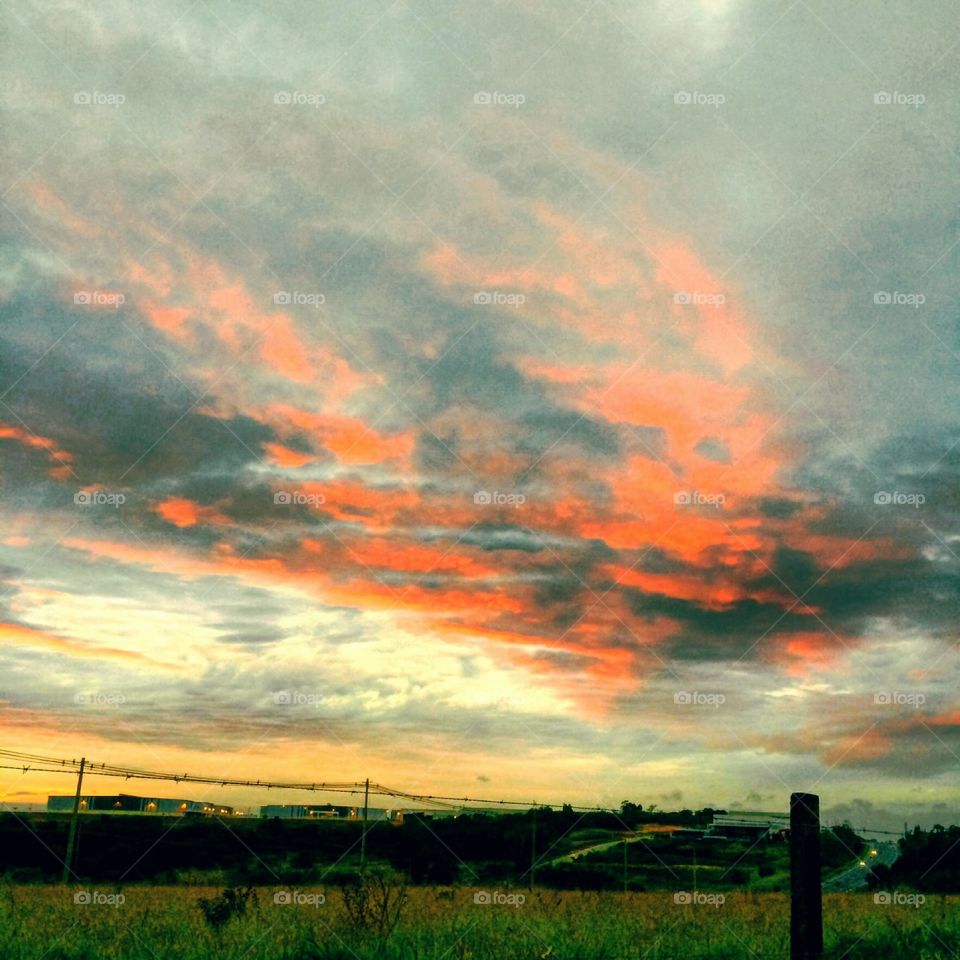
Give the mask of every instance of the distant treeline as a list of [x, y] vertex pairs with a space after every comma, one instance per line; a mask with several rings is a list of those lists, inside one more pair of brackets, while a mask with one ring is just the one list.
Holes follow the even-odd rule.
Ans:
[[[237, 882], [278, 883], [335, 882], [356, 870], [362, 826], [358, 821], [311, 821], [299, 820], [145, 816], [85, 813], [81, 817], [74, 873], [80, 878], [105, 882], [176, 882], [194, 873], [216, 871]], [[668, 812], [646, 811], [639, 805], [625, 803], [621, 813], [578, 813], [568, 806], [556, 811], [546, 808], [499, 815], [465, 813], [455, 818], [429, 820], [408, 814], [402, 827], [381, 821], [368, 824], [367, 856], [406, 874], [413, 883], [448, 884], [468, 880], [524, 882], [533, 858], [554, 859], [572, 847], [571, 837], [588, 837], [592, 830], [604, 839], [647, 822], [706, 827], [713, 818], [714, 810]], [[0, 814], [0, 874], [17, 881], [52, 881], [60, 878], [70, 816], [45, 814]]]
[[[714, 889], [785, 889], [789, 872], [788, 845], [780, 838], [731, 840], [701, 839], [695, 830], [711, 823], [715, 810], [660, 812], [625, 803], [619, 814], [542, 808], [504, 815], [466, 813], [454, 818], [431, 820], [408, 815], [401, 827], [381, 820], [368, 824], [366, 850], [368, 862], [387, 865], [416, 884], [527, 885], [534, 861], [536, 885], [561, 889]], [[356, 821], [144, 816], [87, 813], [81, 816], [74, 874], [82, 881], [104, 883], [185, 883], [336, 885], [354, 878], [358, 865], [362, 824]], [[0, 877], [16, 882], [52, 882], [60, 879], [70, 816], [43, 814], [0, 814]], [[902, 885], [930, 891], [960, 890], [960, 827], [926, 833], [917, 829], [901, 842], [902, 856], [892, 869], [877, 866], [871, 881], [881, 889]], [[864, 853], [864, 843], [849, 827], [843, 826], [822, 833], [821, 854], [825, 872], [844, 865]], [[661, 834], [624, 844], [621, 836], [648, 822], [694, 829], [675, 835]]]
[[922, 892], [939, 893], [952, 893], [960, 891], [960, 826], [944, 827], [936, 824], [929, 832], [916, 827], [899, 840], [900, 856], [891, 867], [880, 865], [873, 869], [869, 882], [874, 889], [893, 890], [899, 887], [908, 887]]

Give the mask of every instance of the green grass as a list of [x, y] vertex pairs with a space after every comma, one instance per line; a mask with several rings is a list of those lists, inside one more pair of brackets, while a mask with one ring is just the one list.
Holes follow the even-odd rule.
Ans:
[[[402, 919], [386, 941], [349, 920], [340, 891], [328, 888], [324, 905], [274, 904], [274, 889], [260, 888], [244, 915], [228, 920], [218, 933], [209, 926], [197, 904], [198, 897], [216, 897], [219, 889], [130, 885], [121, 889], [91, 886], [83, 889], [125, 896], [123, 905], [74, 904], [74, 888], [55, 886], [0, 886], [0, 957], [7, 960], [371, 960], [693, 960], [755, 957], [764, 960], [788, 960], [788, 898], [779, 894], [727, 894], [722, 906], [676, 905], [671, 893], [618, 894], [515, 890], [527, 899], [517, 906], [474, 903], [474, 889], [412, 888]], [[876, 905], [870, 894], [837, 894], [824, 897], [827, 959], [846, 960], [956, 960], [960, 939], [960, 898], [929, 897], [920, 908]]]

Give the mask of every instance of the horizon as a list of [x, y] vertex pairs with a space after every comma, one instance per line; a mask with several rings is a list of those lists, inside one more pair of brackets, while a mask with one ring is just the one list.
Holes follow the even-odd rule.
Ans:
[[[337, 0], [317, 9], [286, 0], [263, 12], [220, 0], [155, 9], [122, 0], [91, 10], [67, 0], [57, 16], [15, 4], [4, 59], [6, 262], [0, 273], [0, 749], [143, 769], [288, 782], [372, 781], [420, 794], [566, 799], [573, 805], [785, 810], [792, 791], [817, 792], [825, 815], [885, 828], [960, 822], [960, 380], [957, 54], [948, 4], [921, 0], [909, 11], [714, 0], [469, 6], [455, 15], [418, 0], [368, 10]], [[0, 803], [43, 803], [68, 776], [0, 769]], [[256, 791], [222, 787], [210, 799], [243, 807]]]
[[[402, 810], [407, 813], [426, 812], [455, 815], [471, 813], [498, 813], [502, 815], [525, 812], [530, 809], [571, 807], [575, 812], [618, 812], [625, 804], [637, 801], [624, 800], [604, 806], [584, 806], [565, 800], [524, 801], [508, 798], [448, 797], [437, 799], [430, 795], [411, 795], [406, 791], [390, 792], [380, 784], [370, 781], [370, 800], [394, 797], [400, 802], [385, 807], [367, 806], [370, 811]], [[306, 792], [301, 788], [285, 785], [221, 785], [218, 798], [206, 796], [199, 802], [233, 807], [233, 815], [261, 817], [265, 806], [330, 806], [363, 808], [363, 783], [357, 782], [355, 791], [341, 788], [333, 792], [317, 787]], [[823, 807], [822, 812], [824, 828], [848, 823], [866, 837], [894, 834], [901, 835], [915, 827], [927, 830], [936, 825], [950, 826], [955, 824], [955, 812], [946, 807], [932, 810], [912, 819], [910, 808], [888, 809], [877, 808], [868, 802]], [[789, 817], [789, 802], [781, 810], [739, 807], [718, 803], [689, 807], [676, 802], [673, 806], [640, 802], [640, 807], [647, 813], [668, 814], [711, 809], [729, 815], [737, 814]], [[99, 775], [87, 769], [81, 797], [122, 795], [150, 799], [187, 799], [182, 791], [171, 797], [172, 787], [154, 793], [143, 790], [132, 792], [90, 788], [89, 779]], [[64, 811], [49, 811], [49, 800], [75, 797], [74, 790], [66, 793], [51, 793], [44, 799], [20, 802], [18, 806], [37, 808], [30, 812], [52, 812], [63, 815]], [[11, 801], [0, 801], [0, 812], [18, 805]], [[109, 810], [82, 811], [86, 814], [111, 815]], [[415, 807], [408, 804], [425, 801], [435, 805]], [[189, 784], [192, 775], [186, 772], [181, 775]], [[124, 811], [132, 815], [142, 815], [144, 811]], [[269, 795], [274, 803], [261, 802]], [[238, 798], [260, 796], [260, 800]], [[77, 765], [77, 760], [61, 762]], [[213, 793], [200, 790], [193, 793]]]

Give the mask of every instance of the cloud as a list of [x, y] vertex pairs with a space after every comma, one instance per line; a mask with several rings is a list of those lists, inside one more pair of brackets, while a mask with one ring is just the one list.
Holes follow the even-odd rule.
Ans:
[[[776, 796], [821, 777], [850, 804], [872, 784], [894, 800], [916, 776], [955, 800], [945, 776], [955, 743], [958, 471], [954, 317], [957, 279], [948, 156], [960, 116], [949, 95], [952, 54], [944, 11], [924, 2], [906, 27], [894, 13], [780, 14], [749, 1], [613, 6], [612, 16], [575, 20], [562, 5], [520, 4], [505, 37], [500, 14], [478, 8], [459, 21], [417, 4], [378, 20], [351, 4], [332, 4], [322, 29], [292, 0], [271, 11], [186, 12], [179, 22], [118, 1], [48, 23], [33, 15], [13, 27], [9, 159], [15, 180], [0, 294], [0, 546], [10, 568], [2, 593], [8, 665], [17, 678], [13, 725], [42, 742], [61, 726], [90, 734], [92, 719], [60, 687], [90, 684], [96, 663], [127, 694], [126, 721], [102, 735], [117, 750], [133, 729], [172, 763], [199, 753], [210, 768], [253, 741], [307, 743], [319, 717], [324, 763], [381, 765], [398, 775], [476, 780], [475, 764], [524, 797], [533, 758], [556, 789], [615, 773], [665, 797]], [[925, 89], [922, 112], [875, 104], [875, 90], [912, 77]], [[911, 715], [875, 712], [872, 696], [918, 685], [930, 700]], [[673, 699], [694, 689], [728, 698], [708, 723]], [[277, 714], [274, 691], [323, 695]], [[75, 98], [82, 91], [124, 95], [118, 106]], [[60, 148], [49, 151], [49, 127], [66, 131]], [[63, 55], [54, 72], [44, 45]]]

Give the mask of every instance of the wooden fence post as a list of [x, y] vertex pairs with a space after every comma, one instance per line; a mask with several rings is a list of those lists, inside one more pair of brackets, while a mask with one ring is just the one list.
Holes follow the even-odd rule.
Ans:
[[813, 794], [793, 793], [790, 799], [790, 865], [791, 887], [791, 960], [823, 960], [823, 944], [821, 882], [819, 797]]

